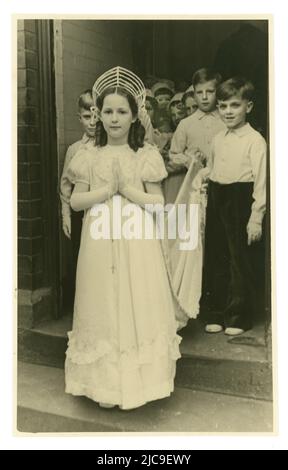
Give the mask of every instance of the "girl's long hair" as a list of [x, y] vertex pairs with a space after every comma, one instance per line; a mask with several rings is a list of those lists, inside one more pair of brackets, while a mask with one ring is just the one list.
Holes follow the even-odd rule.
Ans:
[[[126, 98], [129, 104], [132, 114], [133, 118], [137, 117], [136, 121], [131, 124], [128, 136], [128, 146], [135, 151], [144, 146], [145, 129], [141, 123], [138, 117], [138, 107], [134, 97], [130, 93], [124, 89], [119, 87], [112, 87], [105, 90], [97, 99], [96, 103], [97, 107], [100, 111], [102, 110], [105, 97], [111, 94], [117, 94]], [[99, 120], [96, 125], [95, 138], [95, 145], [101, 147], [107, 145], [107, 134], [104, 128], [103, 124], [101, 120]]]

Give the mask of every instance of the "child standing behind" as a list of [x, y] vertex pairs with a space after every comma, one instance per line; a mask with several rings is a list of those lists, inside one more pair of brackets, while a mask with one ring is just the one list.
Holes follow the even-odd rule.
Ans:
[[169, 103], [174, 94], [174, 91], [172, 87], [166, 82], [157, 82], [152, 86], [151, 90], [158, 104], [158, 107], [159, 111], [167, 112]]
[[214, 136], [225, 127], [216, 108], [216, 88], [222, 78], [219, 74], [204, 68], [195, 72], [192, 79], [192, 84], [194, 88], [194, 97], [198, 107], [197, 111], [190, 116], [182, 120], [179, 124], [172, 138], [170, 154], [170, 158], [174, 164], [178, 164], [180, 168], [186, 166], [188, 168], [195, 157], [195, 152], [201, 152], [203, 159], [208, 160], [211, 155], [211, 143]]
[[182, 102], [186, 111], [186, 113], [187, 117], [192, 115], [198, 108], [197, 102], [196, 101], [194, 97], [194, 88], [192, 84], [185, 92], [183, 95], [182, 100]]
[[[173, 133], [171, 133], [171, 137], [169, 141], [166, 146], [167, 152], [167, 157], [165, 163], [166, 169], [168, 173], [168, 178], [164, 179], [163, 186], [165, 201], [165, 203], [174, 203], [176, 199], [177, 195], [185, 177], [186, 171], [187, 171], [185, 167], [180, 168], [177, 164], [175, 166], [169, 158], [169, 154], [171, 142], [172, 136], [173, 138]], [[182, 102], [183, 94], [182, 92], [179, 92], [174, 95], [169, 104], [168, 109], [169, 114], [171, 121], [172, 126], [172, 130], [175, 131], [181, 120], [186, 117], [186, 111], [184, 106]]]
[[168, 109], [169, 114], [172, 122], [173, 130], [175, 131], [177, 127], [181, 120], [185, 118], [187, 116], [186, 111], [186, 109], [182, 101], [183, 97], [183, 92], [179, 92], [174, 95], [169, 104]]
[[[210, 317], [206, 326], [206, 332], [215, 333], [221, 331], [225, 325], [225, 333], [233, 336], [241, 334], [252, 326], [251, 312], [253, 308], [257, 281], [252, 263], [253, 257], [254, 244], [262, 238], [262, 222], [266, 205], [266, 144], [264, 138], [246, 122], [247, 115], [251, 112], [253, 105], [252, 98], [254, 91], [252, 83], [242, 78], [232, 78], [221, 84], [217, 90], [218, 107], [220, 115], [226, 127], [214, 139], [212, 146], [212, 157], [208, 164], [210, 173], [209, 178], [208, 204], [207, 211], [205, 261], [210, 302]], [[228, 298], [226, 295], [226, 304], [222, 312], [216, 312], [212, 305], [218, 292], [225, 292], [224, 278], [215, 276], [219, 263], [224, 263], [226, 258], [228, 262], [229, 276]]]
[[81, 140], [77, 141], [68, 147], [65, 158], [63, 170], [60, 182], [60, 196], [61, 202], [62, 224], [63, 231], [67, 238], [71, 239], [72, 245], [72, 268], [71, 279], [73, 286], [75, 282], [76, 268], [77, 261], [80, 243], [83, 213], [82, 211], [77, 213], [70, 208], [70, 200], [74, 185], [73, 186], [69, 178], [67, 171], [70, 163], [78, 151], [85, 147], [94, 145], [95, 139], [95, 130], [96, 122], [90, 108], [94, 105], [91, 90], [86, 90], [78, 97], [78, 117], [84, 133]]

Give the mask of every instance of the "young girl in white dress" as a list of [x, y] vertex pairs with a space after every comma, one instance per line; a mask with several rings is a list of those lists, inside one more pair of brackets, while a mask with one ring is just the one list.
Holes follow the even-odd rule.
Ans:
[[[71, 199], [71, 207], [76, 211], [85, 210], [77, 270], [73, 325], [69, 340], [65, 366], [66, 392], [75, 395], [85, 395], [105, 407], [118, 406], [123, 409], [136, 408], [150, 401], [169, 396], [174, 388], [176, 361], [180, 356], [179, 349], [180, 338], [177, 334], [177, 325], [172, 294], [160, 240], [155, 237], [146, 240], [144, 230], [136, 237], [118, 236], [125, 222], [115, 210], [131, 209], [131, 202], [139, 217], [149, 219], [155, 229], [155, 216], [143, 206], [150, 204], [164, 204], [160, 183], [167, 175], [162, 158], [155, 147], [143, 141], [145, 132], [138, 118], [138, 110], [144, 104], [145, 90], [141, 80], [130, 72], [118, 67], [100, 77], [95, 84], [93, 90], [100, 119], [97, 124], [95, 147], [80, 152], [72, 161], [69, 170], [70, 177], [75, 186]], [[107, 225], [105, 237], [97, 237], [92, 233], [101, 212]]]

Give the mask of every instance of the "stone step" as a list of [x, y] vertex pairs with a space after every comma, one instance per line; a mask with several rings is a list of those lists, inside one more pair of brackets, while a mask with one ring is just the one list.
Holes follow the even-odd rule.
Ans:
[[270, 402], [199, 391], [177, 387], [171, 397], [152, 402], [138, 409], [127, 411], [122, 411], [117, 407], [110, 409], [102, 409], [94, 402], [85, 397], [75, 397], [64, 393], [64, 373], [62, 369], [20, 362], [18, 366], [18, 401], [17, 428], [19, 432], [35, 433], [60, 432], [114, 432], [118, 433], [129, 432], [173, 432], [197, 433], [204, 432], [236, 432], [269, 433], [273, 432], [273, 407]]
[[[267, 351], [264, 340], [264, 327], [259, 325], [241, 337], [230, 339], [222, 333], [215, 335], [205, 334], [202, 324], [198, 321], [190, 321], [188, 326], [179, 333], [183, 336], [181, 347], [182, 358], [177, 362], [176, 386], [229, 394], [239, 396], [268, 400], [272, 400], [272, 375], [271, 364], [267, 357]], [[71, 317], [67, 316], [57, 321], [51, 321], [43, 324], [34, 330], [19, 330], [18, 357], [21, 361], [38, 364], [63, 368], [67, 343], [67, 333], [71, 328]]]

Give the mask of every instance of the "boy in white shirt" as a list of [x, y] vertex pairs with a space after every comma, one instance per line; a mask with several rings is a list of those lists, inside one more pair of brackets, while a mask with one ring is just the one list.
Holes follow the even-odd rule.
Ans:
[[71, 183], [67, 173], [67, 169], [71, 161], [80, 149], [87, 145], [94, 145], [95, 137], [96, 121], [90, 107], [94, 106], [92, 95], [92, 90], [86, 90], [78, 97], [78, 118], [84, 133], [81, 139], [75, 142], [68, 147], [65, 157], [63, 169], [60, 184], [60, 194], [62, 218], [62, 227], [66, 237], [71, 238], [71, 215], [70, 198], [72, 193], [73, 187], [72, 183]]
[[94, 104], [92, 96], [92, 90], [86, 90], [78, 97], [78, 116], [83, 132], [82, 138], [69, 146], [66, 153], [63, 169], [60, 181], [60, 193], [62, 220], [62, 226], [65, 236], [71, 240], [71, 251], [72, 256], [69, 277], [71, 284], [72, 293], [69, 298], [73, 299], [73, 291], [75, 287], [76, 268], [80, 243], [82, 225], [83, 211], [77, 212], [73, 211], [70, 206], [70, 200], [73, 189], [73, 185], [70, 180], [67, 170], [71, 161], [82, 148], [95, 145], [95, 138], [96, 120], [91, 108]]
[[216, 105], [216, 89], [221, 80], [221, 76], [217, 73], [206, 68], [203, 68], [195, 72], [192, 79], [192, 84], [194, 88], [194, 96], [198, 109], [191, 115], [181, 121], [178, 126], [172, 138], [170, 153], [170, 158], [174, 165], [179, 165], [180, 168], [189, 167], [192, 161], [200, 155], [204, 160], [208, 160], [211, 155], [211, 143], [214, 136], [221, 130], [226, 128], [220, 117]]
[[[252, 263], [254, 244], [262, 238], [262, 223], [266, 207], [266, 143], [263, 137], [246, 122], [247, 115], [252, 111], [254, 88], [252, 83], [242, 78], [236, 77], [223, 82], [217, 89], [218, 110], [226, 128], [217, 134], [213, 140], [211, 157], [208, 161], [208, 168], [201, 170], [203, 175], [209, 173], [209, 180], [205, 252], [206, 285], [204, 289], [210, 300], [210, 313], [205, 330], [210, 333], [220, 332], [225, 326], [225, 333], [232, 336], [241, 334], [253, 325], [252, 313], [255, 294], [256, 278]], [[221, 315], [213, 310], [213, 300], [219, 291], [225, 292], [225, 280], [216, 273], [221, 260], [229, 266], [228, 295]]]

